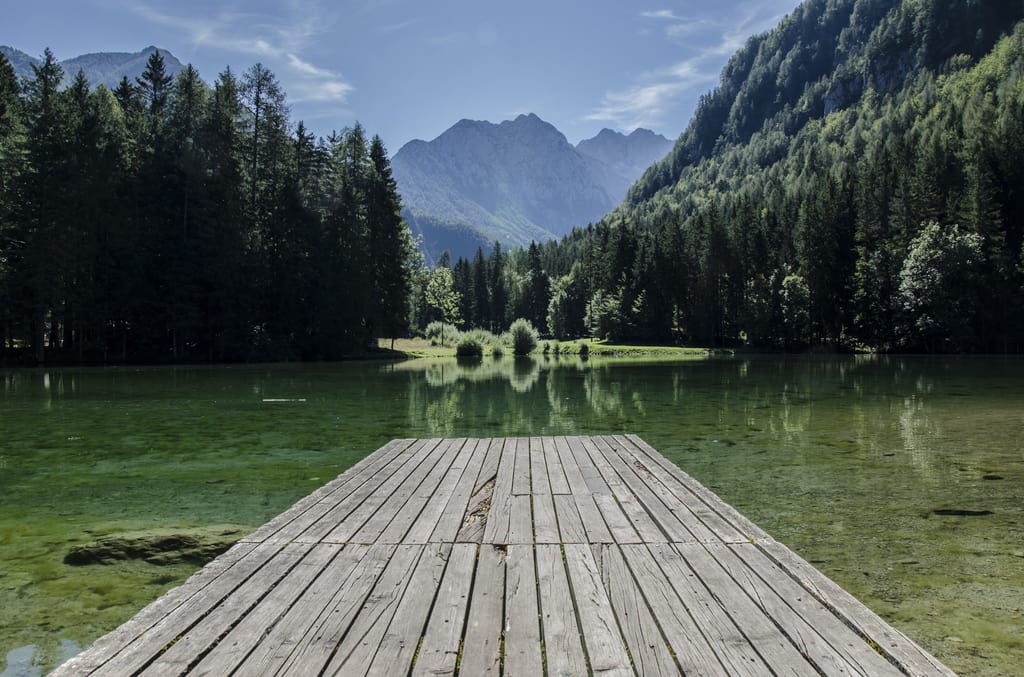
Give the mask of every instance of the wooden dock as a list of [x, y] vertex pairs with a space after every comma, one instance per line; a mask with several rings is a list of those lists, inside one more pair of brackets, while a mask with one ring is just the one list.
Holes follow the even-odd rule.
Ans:
[[56, 670], [55, 674], [344, 675], [801, 675], [951, 675], [945, 666], [634, 435], [586, 437], [394, 440], [280, 515]]

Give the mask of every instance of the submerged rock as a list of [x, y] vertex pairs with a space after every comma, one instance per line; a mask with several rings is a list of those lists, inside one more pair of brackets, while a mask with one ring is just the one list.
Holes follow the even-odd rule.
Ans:
[[140, 559], [155, 565], [167, 565], [183, 563], [204, 564], [227, 550], [251, 530], [247, 527], [232, 525], [214, 525], [206, 527], [186, 528], [159, 528], [145, 531], [125, 532], [102, 537], [92, 542], [71, 547], [63, 562], [70, 565], [111, 564], [124, 560]]
[[950, 516], [984, 516], [993, 514], [992, 510], [980, 510], [958, 509], [936, 509], [932, 511], [935, 515]]

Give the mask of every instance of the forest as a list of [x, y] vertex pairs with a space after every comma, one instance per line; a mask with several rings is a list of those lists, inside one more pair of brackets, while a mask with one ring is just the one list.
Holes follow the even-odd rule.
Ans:
[[404, 335], [408, 330], [411, 281], [419, 259], [405, 223], [384, 143], [357, 125], [324, 139], [315, 139], [300, 121], [293, 129], [284, 93], [274, 74], [258, 63], [238, 77], [228, 68], [208, 87], [191, 65], [170, 78], [157, 51], [136, 83], [123, 78], [116, 90], [90, 86], [81, 72], [63, 88], [61, 67], [48, 49], [31, 79], [19, 84], [9, 63], [0, 55], [0, 355], [10, 363], [202, 362], [334, 359], [362, 351], [379, 336]]
[[[502, 298], [513, 300], [505, 316], [524, 315], [559, 339], [593, 335], [624, 341], [667, 342], [773, 350], [869, 350], [916, 352], [1018, 352], [1024, 349], [1024, 222], [1024, 23], [1024, 5], [993, 0], [806, 0], [773, 31], [750, 38], [725, 67], [718, 88], [703, 97], [691, 122], [667, 158], [650, 168], [621, 206], [598, 223], [504, 259]], [[479, 254], [474, 261], [456, 261], [454, 275], [467, 319], [486, 305]]]
[[500, 333], [519, 317], [558, 340], [592, 336], [621, 341], [793, 351], [1021, 352], [1024, 343], [1024, 3], [983, 0], [806, 0], [770, 32], [751, 37], [731, 59], [667, 157], [648, 170], [617, 210], [561, 239], [506, 251], [499, 245], [427, 270], [400, 215], [400, 201], [383, 142], [358, 126], [315, 140], [301, 122], [292, 128], [284, 95], [273, 74], [257, 64], [239, 77], [227, 69], [208, 87], [190, 66], [171, 80], [156, 53], [142, 78], [92, 90], [81, 75], [62, 90], [60, 68], [49, 51], [32, 79], [18, 84], [9, 65], [0, 60], [0, 355], [9, 363], [333, 359], [363, 351], [379, 337], [407, 335], [435, 321]]

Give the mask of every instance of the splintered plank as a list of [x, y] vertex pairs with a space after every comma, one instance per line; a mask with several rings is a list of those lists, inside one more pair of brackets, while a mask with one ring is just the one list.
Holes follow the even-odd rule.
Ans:
[[542, 675], [539, 616], [533, 549], [532, 545], [509, 545], [507, 550], [506, 585], [505, 597], [506, 601], [504, 642], [504, 675], [511, 677]]
[[345, 662], [345, 670], [355, 674], [363, 674], [369, 668], [365, 674], [382, 676], [408, 674], [410, 668], [443, 575], [451, 548], [451, 544], [429, 544], [424, 550], [392, 620], [375, 651], [371, 651], [372, 641], [364, 641]]
[[571, 492], [563, 467], [562, 459], [554, 439], [549, 437], [545, 437], [541, 439], [541, 445], [545, 459], [551, 491], [554, 494], [567, 494]]
[[488, 440], [477, 439], [467, 442], [467, 447], [472, 447], [470, 459], [433, 531], [429, 539], [432, 542], [452, 542], [457, 540], [458, 534], [464, 523], [469, 511], [477, 479], [487, 455], [488, 445]]
[[332, 481], [295, 503], [292, 507], [271, 520], [242, 540], [256, 542], [269, 538], [290, 539], [301, 533], [320, 518], [344, 497], [352, 493], [356, 488], [379, 477], [386, 478], [389, 474], [386, 470], [400, 467], [409, 459], [420, 442], [413, 439], [398, 439], [390, 442], [375, 452], [363, 458]]
[[836, 675], [850, 674], [899, 675], [900, 671], [879, 654], [854, 632], [760, 552], [755, 545], [750, 543], [735, 545], [718, 544], [708, 547], [709, 552], [765, 613], [776, 621], [798, 649], [825, 674]]
[[425, 675], [454, 675], [463, 632], [477, 552], [476, 544], [455, 544], [452, 549], [447, 565], [412, 672], [414, 676]]
[[587, 666], [582, 644], [573, 601], [563, 560], [562, 548], [558, 545], [538, 545], [536, 549], [538, 592], [541, 603], [543, 632], [547, 671], [548, 675], [578, 675], [587, 674]]
[[[364, 608], [364, 604], [396, 552], [396, 546], [381, 544], [370, 547], [352, 572], [348, 575], [318, 617], [314, 619], [310, 627], [300, 634], [293, 633], [302, 619], [294, 619], [298, 622], [289, 635], [294, 642], [292, 650], [286, 654], [282, 652], [268, 656], [263, 663], [268, 668], [264, 674], [300, 674], [318, 673], [330, 660], [336, 649]], [[413, 551], [407, 548], [400, 553], [400, 566], [412, 567], [409, 560]]]
[[501, 658], [500, 650], [503, 631], [503, 614], [506, 583], [506, 554], [504, 546], [494, 546], [485, 544], [479, 546], [479, 554], [467, 618], [460, 673], [464, 675], [496, 676], [500, 674]]
[[679, 668], [673, 660], [670, 649], [659, 628], [619, 549], [614, 546], [604, 546], [602, 556], [602, 573], [604, 585], [628, 646], [634, 667], [639, 675], [679, 675]]
[[[723, 641], [731, 641], [742, 647], [745, 641], [734, 625], [724, 632], [714, 627], [717, 623], [726, 622], [703, 613], [698, 606], [710, 604], [708, 595], [690, 594], [682, 581], [677, 583], [683, 599], [668, 577], [677, 574], [675, 570], [663, 571], [645, 545], [625, 545], [621, 550], [650, 609], [674, 654], [683, 673], [725, 677], [729, 675], [755, 675], [759, 669], [762, 674], [768, 669], [752, 650], [746, 655], [730, 661], [728, 669], [720, 660], [715, 649], [709, 642], [704, 633]], [[698, 607], [692, 614], [688, 606]]]
[[493, 493], [483, 533], [483, 543], [507, 543], [511, 512], [513, 477], [515, 458], [514, 441], [505, 439], [497, 468]]
[[601, 575], [590, 547], [582, 544], [566, 544], [564, 548], [567, 568], [577, 607], [583, 636], [591, 670], [596, 674], [624, 677], [633, 673], [618, 627], [615, 615], [602, 582]]
[[639, 475], [643, 476], [647, 475], [647, 481], [652, 484], [660, 484], [690, 512], [687, 522], [699, 523], [712, 532], [717, 540], [730, 543], [747, 542], [747, 538], [732, 524], [695, 494], [682, 482], [657, 463], [644, 463], [642, 454], [626, 437], [596, 438], [597, 445], [606, 447], [612, 453], [621, 453], [628, 462], [632, 462]]

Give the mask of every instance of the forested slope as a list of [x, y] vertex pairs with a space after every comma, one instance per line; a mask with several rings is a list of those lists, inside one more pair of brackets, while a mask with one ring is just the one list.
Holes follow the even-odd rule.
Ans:
[[1024, 2], [998, 0], [806, 0], [769, 33], [753, 37], [729, 60], [717, 89], [703, 97], [693, 119], [667, 158], [649, 169], [621, 206], [597, 225], [544, 248], [545, 267], [553, 276], [552, 325], [574, 334], [589, 330], [622, 338], [679, 339], [702, 344], [739, 344], [796, 349], [815, 345], [906, 350], [1004, 351], [1024, 348], [1021, 247], [1024, 234], [1024, 34]]

